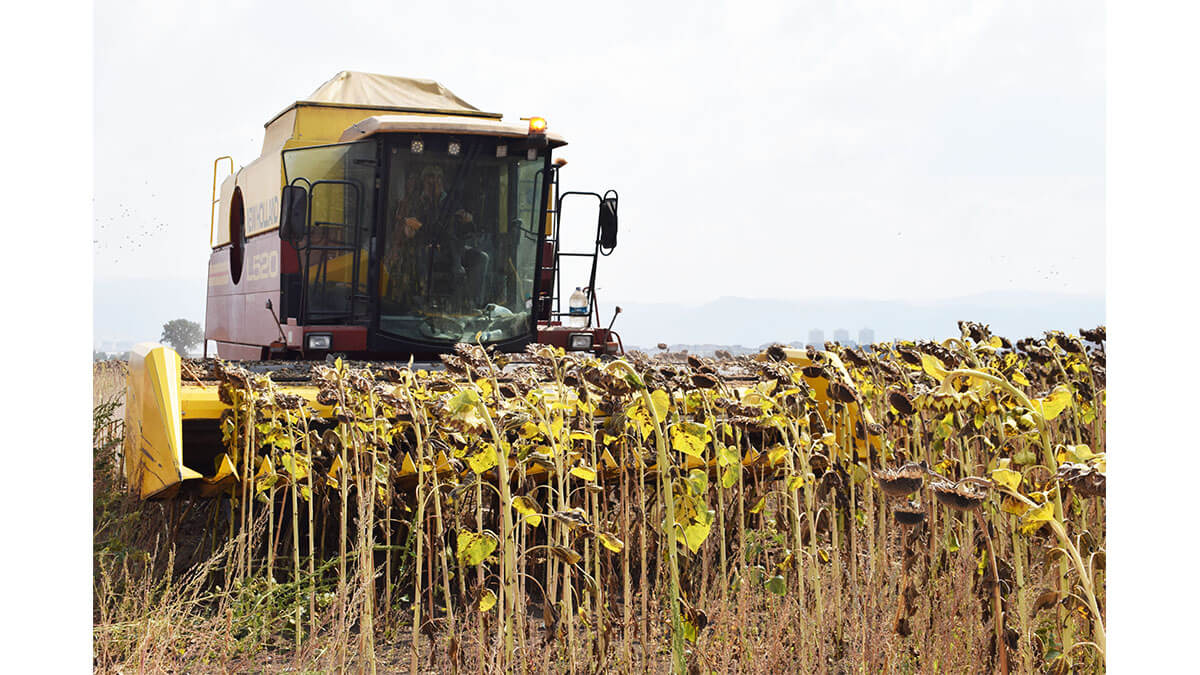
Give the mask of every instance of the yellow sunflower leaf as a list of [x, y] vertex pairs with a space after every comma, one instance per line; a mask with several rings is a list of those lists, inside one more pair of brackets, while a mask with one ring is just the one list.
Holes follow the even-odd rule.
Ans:
[[707, 430], [702, 425], [690, 424], [685, 425], [677, 424], [671, 428], [670, 434], [672, 446], [674, 450], [702, 459], [709, 437]]
[[459, 531], [457, 541], [457, 556], [459, 563], [465, 566], [477, 566], [497, 548], [498, 542], [488, 534], [479, 534], [466, 531]]
[[717, 462], [718, 466], [723, 467], [738, 463], [740, 458], [736, 448], [723, 445], [717, 445]]
[[690, 642], [695, 643], [698, 637], [698, 633], [696, 625], [686, 619], [681, 619], [681, 623], [683, 631], [683, 637]]
[[1072, 391], [1064, 385], [1058, 384], [1050, 394], [1045, 397], [1039, 398], [1034, 401], [1034, 406], [1040, 410], [1045, 420], [1049, 421], [1054, 419], [1066, 409], [1072, 400]]
[[549, 549], [551, 555], [569, 565], [574, 565], [579, 562], [582, 558], [580, 554], [569, 548], [562, 546], [551, 546]]
[[607, 533], [602, 532], [598, 534], [598, 538], [604, 546], [615, 553], [621, 553], [625, 544], [617, 537]]
[[764, 495], [756, 502], [754, 506], [749, 509], [749, 512], [753, 514], [757, 514], [761, 512], [765, 504], [766, 497]]
[[451, 414], [457, 418], [461, 418], [467, 415], [474, 410], [476, 405], [480, 402], [480, 398], [477, 392], [472, 389], [464, 389], [448, 401], [447, 406]]
[[574, 467], [570, 470], [571, 474], [585, 481], [594, 481], [597, 475], [595, 470], [585, 465], [581, 465]]
[[724, 468], [721, 473], [719, 481], [722, 488], [728, 489], [737, 483], [741, 467], [739, 463], [734, 463]]
[[1012, 490], [1018, 490], [1022, 477], [1020, 473], [1006, 468], [998, 468], [991, 472], [992, 479], [996, 484], [1004, 486]]
[[498, 464], [495, 447], [487, 443], [479, 452], [467, 458], [468, 465], [477, 474], [482, 474]]
[[1044, 524], [1053, 518], [1054, 510], [1053, 502], [1047, 501], [1039, 506], [1028, 509], [1021, 519], [1020, 528], [1021, 533], [1026, 534], [1031, 534]]
[[654, 410], [660, 422], [666, 419], [670, 406], [670, 397], [664, 390], [654, 390], [650, 396]]
[[490, 588], [484, 592], [479, 601], [479, 610], [482, 612], [486, 612], [496, 605], [497, 601], [497, 596]]
[[787, 447], [783, 445], [779, 445], [768, 451], [768, 459], [770, 464], [773, 465], [779, 462], [785, 457], [788, 451]]
[[274, 474], [275, 471], [270, 456], [264, 456], [260, 462], [258, 470], [255, 477], [260, 478]]
[[525, 522], [534, 527], [539, 526], [542, 519], [537, 504], [532, 499], [522, 496], [516, 496], [512, 498], [512, 505], [515, 510], [525, 517]]
[[711, 510], [703, 510], [698, 513], [696, 518], [688, 526], [684, 528], [683, 533], [685, 544], [692, 553], [696, 553], [703, 542], [709, 535], [712, 525], [715, 520], [715, 511]]
[[342, 464], [340, 456], [335, 456], [329, 471], [329, 475], [326, 481], [329, 486], [333, 488], [338, 489], [340, 486], [339, 480], [342, 467]]
[[480, 393], [483, 398], [486, 398], [492, 394], [492, 384], [490, 380], [486, 378], [478, 378], [475, 382], [476, 386], [480, 389]]
[[1093, 453], [1088, 445], [1084, 444], [1079, 444], [1081, 445], [1068, 446], [1079, 462], [1086, 462], [1097, 456], [1097, 455]]
[[923, 370], [929, 375], [935, 378], [940, 382], [945, 379], [948, 372], [940, 360], [933, 356], [928, 354], [922, 353], [921, 358]]

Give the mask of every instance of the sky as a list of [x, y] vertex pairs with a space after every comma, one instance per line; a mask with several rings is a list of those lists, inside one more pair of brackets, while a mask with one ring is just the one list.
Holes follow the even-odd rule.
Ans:
[[[214, 158], [229, 153], [240, 167], [258, 157], [265, 121], [343, 69], [435, 79], [480, 109], [503, 113], [508, 120], [537, 114], [568, 139], [563, 189], [620, 192], [620, 234], [617, 252], [601, 262], [597, 293], [610, 302], [702, 303], [719, 297], [930, 301], [1001, 290], [1104, 296], [1105, 284], [1105, 7], [1096, 2], [689, 3], [686, 9], [642, 3], [573, 4], [450, 3], [410, 8], [406, 3], [289, 3], [286, 12], [265, 3], [155, 0], [95, 3], [94, 271], [98, 308], [109, 289], [142, 279], [149, 295], [185, 283], [181, 307], [202, 314]], [[592, 237], [595, 209], [580, 202], [564, 221], [564, 237]], [[585, 282], [584, 272], [567, 270], [564, 287]]]

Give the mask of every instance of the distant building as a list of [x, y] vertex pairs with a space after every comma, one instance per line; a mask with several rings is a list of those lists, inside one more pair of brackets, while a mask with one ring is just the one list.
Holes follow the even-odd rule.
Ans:
[[810, 345], [818, 348], [822, 348], [825, 341], [823, 331], [819, 329], [809, 330], [808, 339], [808, 345]]
[[860, 345], [865, 346], [871, 345], [875, 343], [875, 333], [873, 329], [869, 328], [862, 328], [858, 334], [858, 341]]
[[848, 330], [839, 328], [833, 331], [833, 340], [844, 346], [851, 345], [850, 335]]

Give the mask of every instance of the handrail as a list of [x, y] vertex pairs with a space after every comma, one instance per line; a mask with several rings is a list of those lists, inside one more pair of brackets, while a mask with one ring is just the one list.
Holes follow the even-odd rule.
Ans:
[[221, 156], [214, 160], [213, 171], [212, 194], [212, 205], [210, 208], [210, 233], [209, 244], [211, 249], [213, 244], [213, 240], [215, 224], [215, 209], [212, 209], [219, 203], [219, 199], [217, 195], [217, 174], [218, 164], [223, 160], [229, 160], [229, 175], [234, 174], [234, 164], [232, 156]]

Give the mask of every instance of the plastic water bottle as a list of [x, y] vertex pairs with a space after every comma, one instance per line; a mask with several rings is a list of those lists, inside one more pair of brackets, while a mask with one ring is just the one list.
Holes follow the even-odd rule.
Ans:
[[587, 323], [589, 305], [587, 296], [583, 291], [581, 287], [576, 287], [569, 300], [569, 315], [566, 326], [580, 328], [586, 327]]

